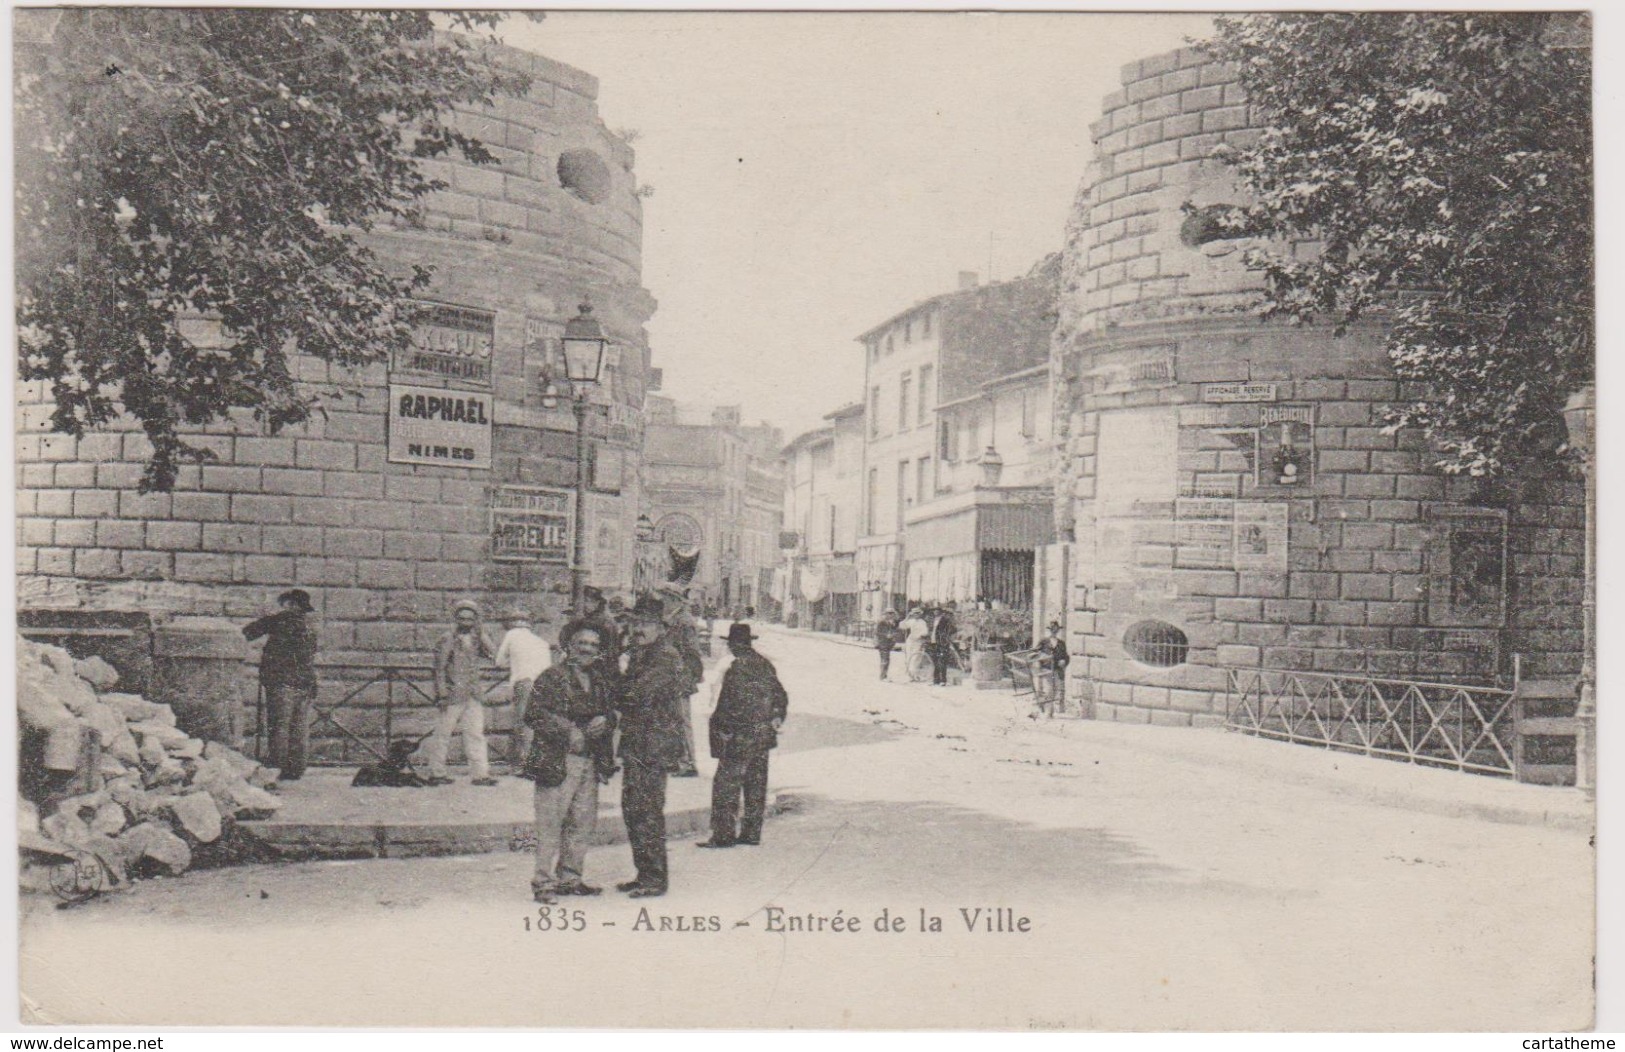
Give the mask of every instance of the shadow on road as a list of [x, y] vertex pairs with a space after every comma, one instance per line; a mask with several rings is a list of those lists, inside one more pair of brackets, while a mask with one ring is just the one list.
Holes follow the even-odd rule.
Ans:
[[780, 733], [779, 752], [798, 752], [818, 749], [882, 743], [902, 737], [900, 731], [864, 722], [808, 713], [793, 713]]
[[848, 873], [851, 885], [876, 890], [909, 890], [946, 895], [1007, 896], [1013, 893], [1064, 901], [1082, 892], [1131, 894], [1141, 900], [1161, 894], [1176, 898], [1193, 893], [1254, 896], [1267, 891], [1232, 882], [1211, 880], [1196, 872], [1160, 863], [1128, 838], [1098, 827], [1048, 828], [946, 803], [835, 800], [788, 785], [780, 790], [783, 813], [770, 823], [769, 837], [792, 839], [804, 845], [823, 842], [827, 845], [815, 867], [825, 873]]

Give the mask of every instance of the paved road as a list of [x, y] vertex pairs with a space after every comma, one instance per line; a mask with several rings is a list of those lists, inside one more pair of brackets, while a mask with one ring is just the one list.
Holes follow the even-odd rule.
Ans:
[[[1585, 832], [1440, 812], [1439, 800], [1528, 800], [1525, 788], [1204, 732], [1030, 719], [1028, 702], [1008, 695], [875, 682], [872, 652], [770, 630], [760, 647], [777, 661], [792, 694], [793, 716], [774, 764], [774, 783], [795, 795], [797, 809], [772, 821], [763, 847], [714, 852], [673, 844], [673, 892], [644, 915], [620, 895], [584, 901], [581, 931], [544, 930], [525, 893], [528, 860], [513, 856], [313, 864], [193, 874], [71, 910], [24, 908], [22, 982], [43, 1016], [87, 1021], [268, 1024], [531, 1025], [1244, 1029], [1554, 1030], [1586, 1026], [1589, 1016], [1591, 850]], [[595, 850], [587, 877], [608, 884], [631, 873], [625, 847]], [[1370, 783], [1430, 805], [1421, 810], [1384, 805], [1348, 788]]]

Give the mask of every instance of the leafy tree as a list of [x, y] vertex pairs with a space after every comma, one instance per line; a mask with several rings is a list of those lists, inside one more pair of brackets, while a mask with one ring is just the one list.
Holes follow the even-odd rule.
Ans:
[[[1588, 26], [1581, 16], [1539, 13], [1345, 13], [1337, 14], [1265, 14], [1220, 18], [1210, 54], [1233, 63], [1266, 128], [1256, 144], [1221, 152], [1254, 200], [1221, 218], [1230, 236], [1245, 232], [1270, 239], [1245, 258], [1266, 276], [1265, 314], [1306, 321], [1322, 315], [1342, 328], [1380, 304], [1392, 313], [1387, 348], [1397, 375], [1428, 394], [1388, 408], [1389, 427], [1418, 426], [1433, 435], [1445, 470], [1491, 476], [1554, 450], [1564, 399], [1593, 379], [1594, 346], [1591, 79]], [[1320, 242], [1323, 250], [1311, 259], [1281, 247], [1294, 239]]]
[[[141, 488], [169, 490], [181, 461], [211, 456], [185, 440], [187, 429], [247, 407], [273, 431], [309, 418], [315, 403], [291, 378], [288, 358], [295, 350], [349, 366], [382, 359], [409, 342], [416, 311], [409, 298], [430, 280], [426, 268], [392, 274], [357, 237], [382, 216], [410, 216], [419, 199], [442, 185], [424, 177], [416, 160], [456, 150], [474, 164], [494, 161], [489, 150], [448, 123], [449, 110], [528, 90], [528, 77], [494, 67], [469, 36], [437, 33], [431, 12], [114, 7], [31, 13], [34, 20], [55, 19], [47, 42], [17, 47], [17, 246], [21, 377], [51, 383], [54, 430], [80, 435], [126, 412], [138, 419], [154, 446]], [[464, 11], [450, 18], [462, 30], [488, 31], [499, 16]], [[225, 340], [192, 340], [199, 317], [217, 321]]]

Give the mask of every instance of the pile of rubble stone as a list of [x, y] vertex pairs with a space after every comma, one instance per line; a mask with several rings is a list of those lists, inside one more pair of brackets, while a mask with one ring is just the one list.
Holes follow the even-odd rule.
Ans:
[[[146, 873], [177, 873], [230, 854], [238, 819], [269, 818], [282, 802], [268, 791], [278, 773], [222, 743], [197, 740], [178, 728], [171, 707], [115, 690], [119, 674], [101, 658], [77, 659], [61, 648], [19, 640], [17, 693], [20, 729], [36, 747], [25, 751], [19, 821], [20, 844], [40, 857], [93, 854], [104, 863], [114, 886]], [[24, 885], [41, 886], [47, 866], [24, 865]]]

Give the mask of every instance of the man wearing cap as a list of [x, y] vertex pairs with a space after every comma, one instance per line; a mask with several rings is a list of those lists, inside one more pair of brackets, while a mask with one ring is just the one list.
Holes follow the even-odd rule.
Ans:
[[472, 775], [471, 784], [484, 787], [498, 784], [489, 774], [487, 748], [484, 733], [484, 710], [480, 680], [485, 663], [494, 660], [493, 648], [481, 628], [479, 606], [471, 600], [462, 600], [454, 608], [454, 628], [439, 639], [436, 648], [434, 679], [437, 704], [440, 708], [438, 724], [426, 743], [431, 785], [445, 785], [452, 781], [447, 772], [447, 756], [451, 735], [460, 728]]
[[278, 769], [281, 781], [299, 780], [305, 771], [308, 746], [308, 712], [316, 692], [315, 658], [317, 647], [316, 631], [306, 618], [313, 610], [309, 593], [297, 588], [283, 592], [278, 598], [279, 611], [253, 621], [241, 630], [248, 641], [266, 637], [260, 665], [260, 683], [265, 698], [268, 735], [268, 765]]
[[508, 629], [497, 648], [495, 662], [498, 666], [508, 668], [513, 698], [513, 727], [510, 740], [510, 760], [515, 770], [524, 763], [530, 744], [531, 732], [525, 718], [528, 703], [536, 678], [552, 664], [551, 648], [548, 643], [533, 631], [529, 614], [518, 606], [509, 610], [504, 619]]
[[709, 731], [711, 754], [719, 762], [713, 781], [710, 839], [697, 845], [703, 848], [728, 848], [736, 844], [759, 845], [765, 814], [769, 753], [777, 744], [777, 733], [786, 717], [788, 698], [771, 662], [753, 649], [754, 636], [748, 624], [736, 623], [730, 626], [726, 641], [732, 661], [723, 677], [716, 709], [711, 717]]
[[621, 686], [619, 755], [622, 762], [622, 811], [637, 872], [636, 879], [618, 885], [618, 889], [638, 898], [664, 895], [668, 887], [665, 805], [668, 775], [681, 769], [683, 757], [682, 714], [694, 685], [667, 633], [664, 604], [647, 595], [636, 602], [631, 615], [631, 645]]

